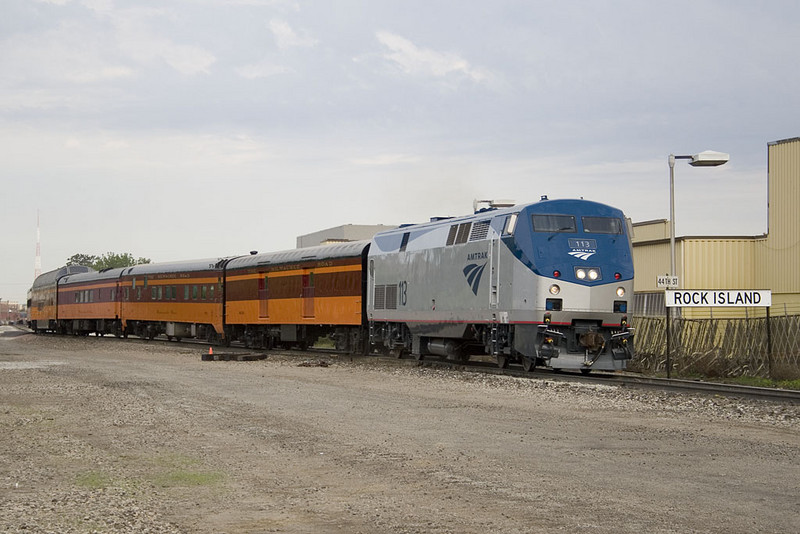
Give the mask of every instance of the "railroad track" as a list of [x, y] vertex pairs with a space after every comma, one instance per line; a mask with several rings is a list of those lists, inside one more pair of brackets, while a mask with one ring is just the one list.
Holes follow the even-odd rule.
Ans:
[[[540, 369], [528, 372], [516, 367], [501, 369], [490, 361], [455, 362], [432, 358], [421, 360], [378, 355], [351, 355], [330, 349], [310, 349], [304, 350], [272, 349], [263, 353], [303, 358], [346, 357], [356, 360], [369, 358], [373, 360], [377, 359], [402, 365], [454, 370], [462, 372], [491, 374], [530, 379], [546, 379], [569, 382], [592, 383], [656, 390], [703, 393], [703, 394], [766, 400], [796, 404], [800, 404], [800, 391], [783, 389], [746, 386], [696, 380], [670, 379], [623, 373], [594, 372], [589, 375]], [[188, 345], [196, 345], [204, 356], [209, 346], [206, 341], [185, 339], [180, 342], [159, 338], [152, 340], [143, 340], [133, 336], [129, 339], [119, 339], [109, 335], [108, 338], [123, 342], [137, 342]], [[213, 347], [215, 352], [250, 354], [261, 351], [246, 348], [243, 344], [235, 343], [228, 347]], [[244, 357], [240, 358], [213, 358], [216, 359], [250, 360], [259, 358]], [[28, 329], [16, 327], [24, 332]]]
[[592, 383], [682, 392], [692, 392], [724, 396], [767, 400], [800, 404], [800, 391], [775, 388], [756, 387], [695, 380], [656, 378], [628, 373], [593, 372], [589, 375], [540, 369], [529, 372], [514, 368], [500, 369], [494, 363], [482, 362], [461, 363], [438, 360], [422, 360], [418, 365], [435, 368], [445, 368], [468, 372], [482, 373], [534, 379], [546, 379], [587, 383]]

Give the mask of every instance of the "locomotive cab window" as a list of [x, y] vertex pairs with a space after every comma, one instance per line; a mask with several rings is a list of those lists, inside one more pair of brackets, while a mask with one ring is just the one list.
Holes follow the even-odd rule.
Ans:
[[622, 234], [622, 223], [620, 219], [611, 217], [582, 217], [584, 232], [589, 233], [616, 234]]
[[405, 232], [402, 237], [401, 243], [400, 247], [399, 252], [402, 252], [406, 251], [410, 236], [410, 232]]
[[513, 235], [519, 213], [514, 213], [507, 217], [506, 217], [502, 234], [505, 236]]
[[575, 217], [570, 215], [540, 214], [534, 214], [532, 217], [533, 229], [537, 232], [553, 232], [576, 233], [576, 222]]

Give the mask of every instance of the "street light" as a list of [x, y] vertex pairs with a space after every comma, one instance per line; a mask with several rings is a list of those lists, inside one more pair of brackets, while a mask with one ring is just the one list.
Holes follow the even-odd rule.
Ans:
[[[670, 171], [670, 243], [671, 269], [670, 276], [676, 277], [675, 238], [674, 190], [674, 168], [676, 159], [681, 159], [690, 160], [688, 164], [698, 167], [717, 166], [722, 165], [728, 162], [730, 158], [729, 154], [712, 151], [705, 151], [698, 154], [692, 155], [681, 155], [677, 156], [670, 154], [668, 160]], [[670, 340], [671, 336], [670, 327], [671, 320], [670, 308], [666, 308], [666, 366], [667, 378], [671, 378], [671, 344]]]
[[677, 276], [676, 269], [675, 246], [675, 224], [674, 201], [674, 168], [676, 159], [683, 159], [690, 160], [689, 164], [696, 167], [718, 166], [727, 163], [730, 158], [729, 154], [712, 151], [705, 151], [698, 154], [692, 155], [677, 155], [670, 154], [668, 160], [670, 171], [670, 253], [671, 255], [670, 276]]

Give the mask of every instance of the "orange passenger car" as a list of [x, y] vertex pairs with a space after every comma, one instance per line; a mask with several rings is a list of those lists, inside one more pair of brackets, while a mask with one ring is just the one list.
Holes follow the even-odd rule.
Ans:
[[364, 303], [362, 298], [365, 262], [369, 241], [348, 243], [253, 255], [230, 260], [225, 267], [226, 293], [225, 322], [231, 339], [243, 340], [248, 346], [269, 348], [275, 345], [309, 347], [319, 338], [329, 336], [335, 340], [337, 349], [355, 350], [363, 340]]
[[93, 332], [102, 335], [107, 333], [121, 336], [123, 332], [118, 295], [119, 278], [123, 269], [118, 268], [97, 272], [90, 272], [65, 276], [58, 281], [58, 317], [59, 329], [62, 333], [86, 335]]
[[198, 337], [214, 342], [223, 337], [223, 275], [222, 268], [227, 260], [223, 258], [140, 265], [123, 269], [119, 282], [120, 313], [124, 332], [151, 339], [160, 334], [164, 334], [170, 339]]
[[58, 298], [57, 285], [60, 279], [74, 273], [85, 273], [92, 270], [88, 267], [73, 265], [64, 267], [44, 273], [36, 278], [28, 295], [28, 325], [34, 332], [53, 331], [58, 330], [58, 312], [57, 308]]

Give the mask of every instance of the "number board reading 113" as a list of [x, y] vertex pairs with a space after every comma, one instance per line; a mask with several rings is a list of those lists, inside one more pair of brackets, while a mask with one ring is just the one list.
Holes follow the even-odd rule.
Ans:
[[666, 290], [666, 307], [771, 307], [771, 290]]

